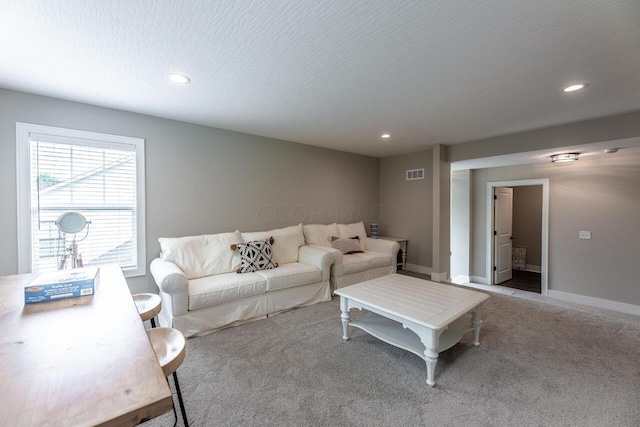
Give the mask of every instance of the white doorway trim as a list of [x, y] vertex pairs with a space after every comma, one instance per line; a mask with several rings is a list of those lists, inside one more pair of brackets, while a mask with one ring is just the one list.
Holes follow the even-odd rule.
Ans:
[[494, 263], [493, 242], [493, 225], [494, 221], [493, 196], [495, 187], [509, 187], [542, 185], [542, 220], [541, 241], [542, 245], [541, 252], [541, 295], [547, 296], [548, 292], [548, 248], [549, 226], [549, 179], [530, 179], [526, 180], [500, 181], [487, 182], [486, 213], [486, 268], [488, 284], [494, 285], [493, 268]]

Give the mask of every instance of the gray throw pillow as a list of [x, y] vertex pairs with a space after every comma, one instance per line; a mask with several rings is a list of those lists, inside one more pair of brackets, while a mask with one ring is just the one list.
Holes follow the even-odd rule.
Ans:
[[359, 237], [349, 238], [340, 238], [333, 236], [332, 239], [332, 247], [339, 250], [344, 254], [348, 254], [363, 253], [363, 251], [359, 241]]

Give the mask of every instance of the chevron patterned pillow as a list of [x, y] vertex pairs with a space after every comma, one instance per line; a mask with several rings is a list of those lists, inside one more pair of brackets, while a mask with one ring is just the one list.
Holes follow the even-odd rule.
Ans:
[[258, 240], [231, 245], [231, 250], [240, 250], [241, 261], [240, 268], [236, 270], [239, 273], [245, 273], [276, 268], [279, 265], [273, 261], [272, 249], [271, 245], [275, 242], [272, 236], [270, 239], [264, 240]]

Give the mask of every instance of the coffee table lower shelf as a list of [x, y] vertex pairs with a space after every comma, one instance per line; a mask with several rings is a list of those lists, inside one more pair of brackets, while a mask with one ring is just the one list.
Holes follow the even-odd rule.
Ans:
[[[349, 325], [363, 330], [373, 336], [387, 343], [415, 354], [426, 361], [425, 346], [417, 335], [412, 331], [403, 327], [401, 323], [374, 313], [369, 312], [356, 320], [349, 322]], [[468, 321], [458, 320], [448, 326], [446, 330], [442, 332], [439, 338], [439, 344], [436, 351], [439, 353], [448, 349], [457, 344], [465, 333], [473, 330]]]

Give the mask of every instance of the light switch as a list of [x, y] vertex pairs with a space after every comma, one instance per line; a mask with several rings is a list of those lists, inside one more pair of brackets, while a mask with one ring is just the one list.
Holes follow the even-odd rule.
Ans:
[[579, 238], [582, 239], [591, 239], [591, 232], [589, 231], [579, 231]]

